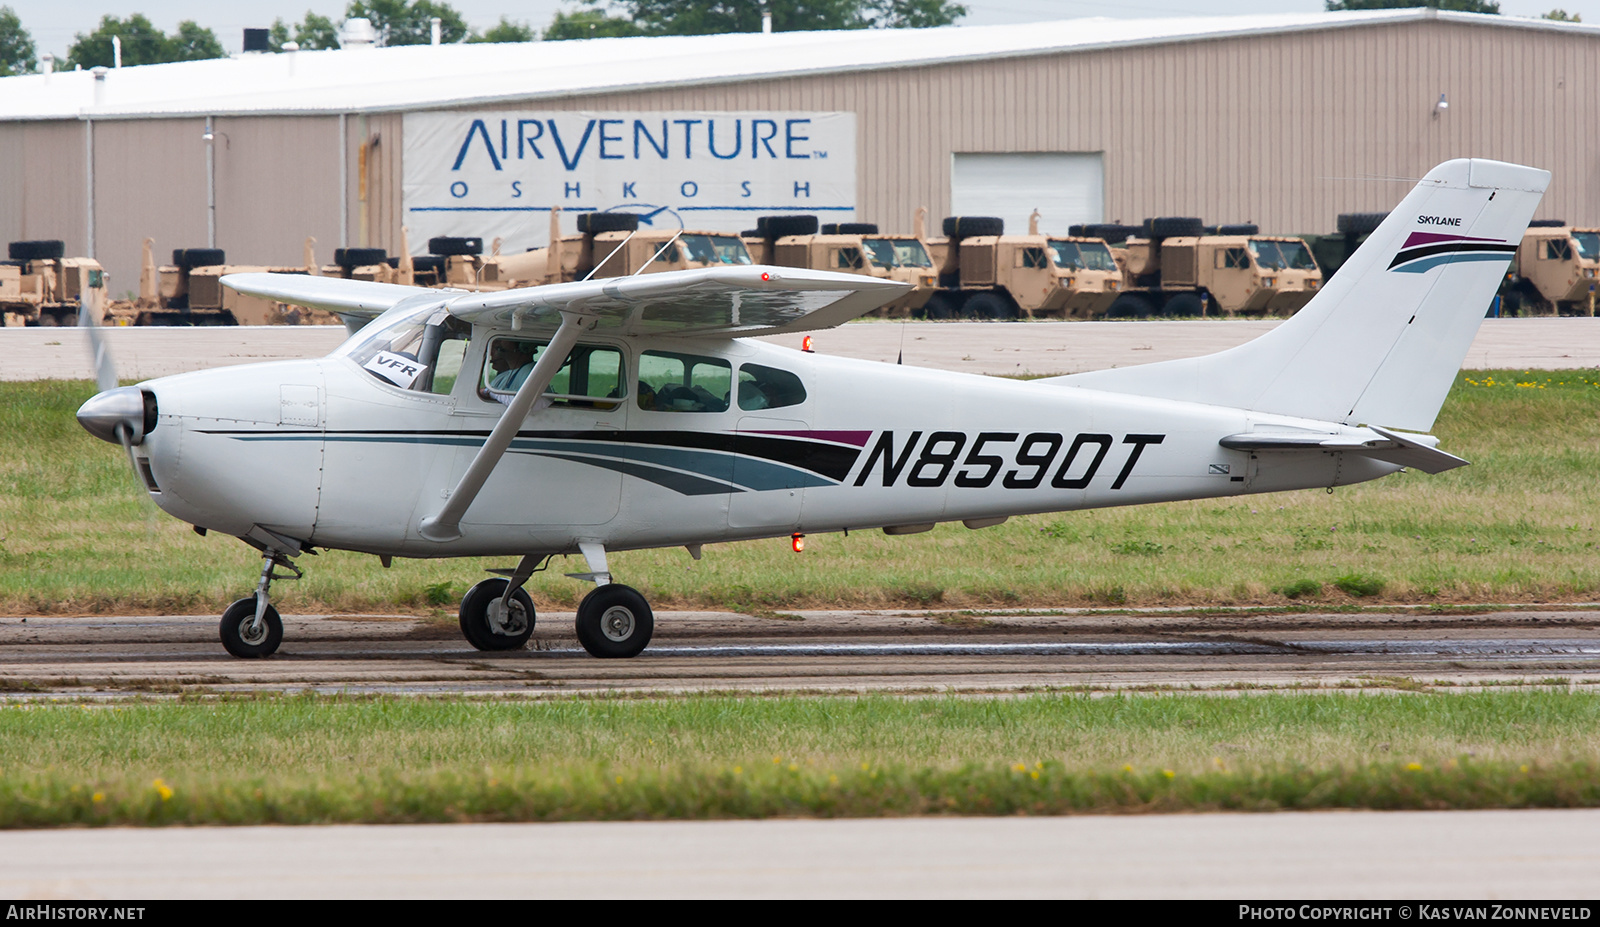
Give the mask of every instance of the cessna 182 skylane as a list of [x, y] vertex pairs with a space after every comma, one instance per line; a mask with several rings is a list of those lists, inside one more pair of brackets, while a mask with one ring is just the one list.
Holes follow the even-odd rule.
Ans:
[[[230, 605], [220, 625], [224, 647], [240, 658], [272, 655], [283, 637], [269, 584], [312, 547], [358, 550], [384, 558], [520, 555], [519, 565], [472, 587], [460, 605], [460, 628], [474, 648], [519, 649], [532, 633], [536, 611], [522, 585], [550, 555], [581, 553], [596, 587], [580, 604], [576, 633], [591, 655], [620, 658], [639, 654], [653, 635], [652, 610], [641, 593], [612, 581], [609, 551], [683, 545], [697, 558], [704, 543], [874, 527], [904, 535], [950, 520], [978, 529], [1023, 514], [1344, 485], [1412, 468], [1433, 473], [1464, 465], [1427, 434], [1550, 176], [1543, 170], [1486, 160], [1451, 160], [1428, 173], [1313, 302], [1265, 336], [1217, 355], [1023, 382], [826, 357], [746, 339], [836, 326], [899, 296], [903, 285], [861, 276], [761, 266], [715, 268], [469, 294], [319, 277], [245, 274], [223, 278], [236, 291], [341, 313], [354, 335], [329, 357], [200, 371], [103, 391], [84, 404], [77, 417], [92, 434], [125, 446], [143, 487], [161, 508], [199, 530], [235, 535], [263, 554], [257, 592]], [[500, 369], [521, 358], [532, 370]]]

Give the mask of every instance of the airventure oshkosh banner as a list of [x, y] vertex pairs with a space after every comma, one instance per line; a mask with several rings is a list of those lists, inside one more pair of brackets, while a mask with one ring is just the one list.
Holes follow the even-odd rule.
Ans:
[[444, 235], [505, 239], [501, 250], [510, 252], [547, 244], [550, 208], [560, 206], [564, 231], [575, 232], [575, 215], [587, 211], [639, 212], [646, 227], [738, 231], [753, 227], [757, 216], [772, 213], [814, 212], [825, 222], [853, 220], [855, 205], [855, 115], [851, 113], [761, 112], [496, 112], [406, 114], [404, 122], [404, 214], [414, 252], [424, 252], [429, 237]]

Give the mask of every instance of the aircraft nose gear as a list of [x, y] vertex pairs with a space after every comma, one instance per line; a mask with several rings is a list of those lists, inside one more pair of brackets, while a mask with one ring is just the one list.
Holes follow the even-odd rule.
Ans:
[[[220, 635], [224, 647], [231, 655], [241, 658], [254, 658], [270, 656], [279, 648], [283, 634], [283, 626], [279, 614], [269, 601], [270, 582], [275, 579], [300, 579], [304, 573], [284, 555], [276, 551], [268, 550], [263, 553], [263, 567], [255, 595], [235, 601], [224, 611], [220, 625]], [[274, 571], [274, 566], [280, 566], [292, 572], [280, 574]]]
[[476, 649], [486, 651], [516, 650], [522, 648], [531, 636], [536, 618], [534, 604], [520, 584], [508, 597], [509, 580], [501, 578], [491, 578], [474, 585], [464, 596], [460, 609], [460, 627], [467, 641]]

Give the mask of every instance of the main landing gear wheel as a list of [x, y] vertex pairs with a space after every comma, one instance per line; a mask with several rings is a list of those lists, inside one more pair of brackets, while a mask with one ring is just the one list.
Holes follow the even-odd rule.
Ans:
[[576, 630], [580, 643], [590, 655], [602, 658], [626, 658], [635, 656], [645, 649], [653, 634], [653, 614], [645, 598], [632, 587], [616, 584], [598, 586], [582, 600], [577, 611]]
[[220, 637], [225, 648], [232, 656], [240, 658], [258, 658], [270, 656], [279, 648], [283, 635], [283, 625], [277, 610], [272, 605], [267, 606], [260, 622], [256, 622], [257, 599], [254, 595], [234, 601], [224, 612], [220, 624]]
[[492, 578], [475, 584], [463, 598], [459, 613], [461, 629], [465, 638], [474, 648], [485, 651], [521, 650], [531, 636], [536, 618], [534, 604], [526, 592], [519, 588], [512, 596], [508, 607], [502, 603], [509, 580], [502, 578]]

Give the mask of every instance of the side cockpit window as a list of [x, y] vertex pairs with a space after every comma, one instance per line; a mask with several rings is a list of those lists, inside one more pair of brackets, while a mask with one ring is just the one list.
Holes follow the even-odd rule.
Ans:
[[[618, 407], [625, 391], [626, 380], [622, 354], [617, 348], [601, 345], [579, 344], [573, 348], [545, 391], [554, 406], [608, 410]], [[547, 342], [498, 336], [490, 342], [485, 365], [480, 379], [479, 394], [484, 400], [508, 403], [528, 377], [548, 346]]]
[[739, 369], [738, 388], [738, 405], [741, 410], [749, 411], [778, 408], [802, 404], [806, 398], [806, 391], [799, 377], [787, 371], [756, 364], [745, 364]]
[[729, 409], [729, 398], [732, 387], [732, 368], [728, 362], [718, 358], [672, 352], [648, 351], [640, 355], [638, 405], [643, 410], [675, 412], [721, 412]]

